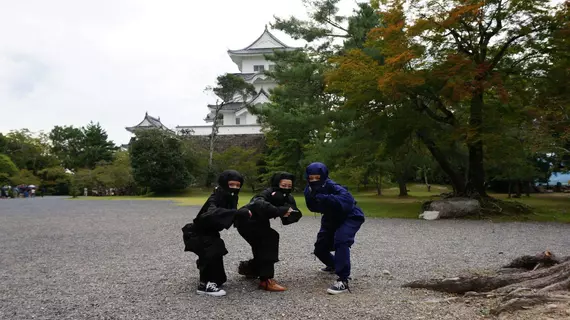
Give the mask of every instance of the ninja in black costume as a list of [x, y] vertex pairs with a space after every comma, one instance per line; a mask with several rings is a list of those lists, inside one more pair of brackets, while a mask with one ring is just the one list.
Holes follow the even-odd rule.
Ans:
[[185, 251], [191, 251], [198, 255], [197, 265], [200, 275], [200, 282], [197, 292], [201, 294], [206, 294], [216, 296], [222, 296], [227, 293], [219, 288], [227, 279], [223, 263], [223, 256], [228, 253], [224, 242], [220, 237], [220, 231], [230, 228], [234, 222], [242, 220], [247, 221], [251, 215], [248, 208], [237, 209], [238, 195], [243, 183], [243, 178], [239, 172], [232, 170], [226, 170], [219, 175], [218, 186], [214, 190], [193, 221], [182, 228]]
[[260, 288], [269, 291], [286, 291], [285, 287], [281, 286], [274, 281], [274, 264], [278, 261], [279, 241], [279, 234], [270, 225], [270, 219], [281, 218], [283, 224], [286, 225], [296, 222], [301, 218], [301, 213], [297, 208], [296, 203], [291, 193], [294, 180], [294, 175], [286, 172], [281, 172], [273, 175], [271, 182], [271, 186], [252, 198], [249, 204], [244, 207], [249, 209], [252, 213], [251, 219], [236, 221], [236, 226], [241, 236], [251, 245], [253, 254], [253, 259], [241, 262], [237, 272], [243, 275], [254, 278], [260, 277]]

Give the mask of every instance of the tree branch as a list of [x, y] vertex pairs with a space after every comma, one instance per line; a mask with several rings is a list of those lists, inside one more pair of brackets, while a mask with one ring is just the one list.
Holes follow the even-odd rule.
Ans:
[[417, 109], [421, 112], [425, 112], [429, 117], [438, 122], [439, 122], [447, 124], [454, 126], [454, 122], [453, 113], [451, 118], [447, 116], [446, 117], [440, 116], [438, 115], [429, 108], [427, 104], [422, 101], [419, 97], [416, 97], [415, 100], [417, 107]]
[[350, 32], [346, 29], [342, 27], [328, 18], [324, 21], [326, 22], [333, 26], [333, 27], [337, 27], [336, 28], [346, 32], [348, 33]]
[[528, 32], [520, 34], [517, 35], [512, 37], [504, 44], [503, 45], [499, 51], [495, 56], [491, 62], [488, 69], [485, 73], [485, 75], [491, 72], [496, 66], [506, 53], [506, 52], [511, 45], [512, 43], [521, 38], [528, 36], [533, 33], [547, 29], [547, 27], [543, 26], [531, 30]]

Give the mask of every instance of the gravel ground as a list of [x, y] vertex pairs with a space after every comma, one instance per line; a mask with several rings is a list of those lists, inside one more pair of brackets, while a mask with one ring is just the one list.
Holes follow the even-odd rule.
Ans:
[[[480, 319], [484, 313], [480, 306], [455, 303], [434, 303], [433, 300], [448, 297], [439, 293], [399, 288], [402, 283], [419, 278], [457, 275], [462, 272], [497, 267], [515, 257], [548, 249], [560, 254], [569, 254], [570, 240], [568, 226], [559, 224], [517, 223], [496, 224], [482, 221], [436, 221], [368, 219], [358, 234], [352, 253], [353, 269], [352, 294], [330, 296], [324, 291], [336, 278], [317, 272], [320, 264], [311, 253], [320, 221], [310, 214], [294, 225], [283, 227], [276, 221], [274, 228], [281, 234], [280, 261], [276, 266], [276, 279], [290, 290], [283, 293], [269, 293], [256, 289], [256, 283], [237, 275], [238, 261], [251, 257], [251, 250], [234, 228], [222, 233], [230, 252], [224, 259], [229, 280], [224, 287], [229, 294], [222, 298], [198, 296], [195, 292], [198, 279], [194, 253], [183, 252], [181, 227], [192, 219], [199, 209], [195, 207], [181, 207], [165, 201], [73, 201], [48, 197], [34, 199], [0, 200], [0, 319], [286, 319], [324, 318], [329, 319]], [[383, 270], [390, 270], [391, 276], [383, 275]]]

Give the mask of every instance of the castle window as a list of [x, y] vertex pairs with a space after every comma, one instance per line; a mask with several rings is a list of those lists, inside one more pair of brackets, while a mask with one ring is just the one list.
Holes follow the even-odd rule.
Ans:
[[264, 65], [254, 65], [254, 72], [263, 72], [265, 69]]
[[241, 119], [239, 118], [235, 118], [235, 123], [236, 125], [240, 125], [240, 123]]

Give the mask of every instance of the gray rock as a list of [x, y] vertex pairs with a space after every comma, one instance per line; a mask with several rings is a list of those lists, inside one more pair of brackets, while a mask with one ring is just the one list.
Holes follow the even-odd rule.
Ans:
[[472, 215], [476, 215], [480, 212], [481, 206], [478, 200], [467, 198], [449, 198], [451, 199], [436, 200], [429, 203], [420, 217], [429, 220], [442, 219], [457, 218]]
[[420, 220], [421, 219], [430, 220], [436, 220], [440, 219], [440, 212], [438, 211], [425, 211], [419, 215]]

